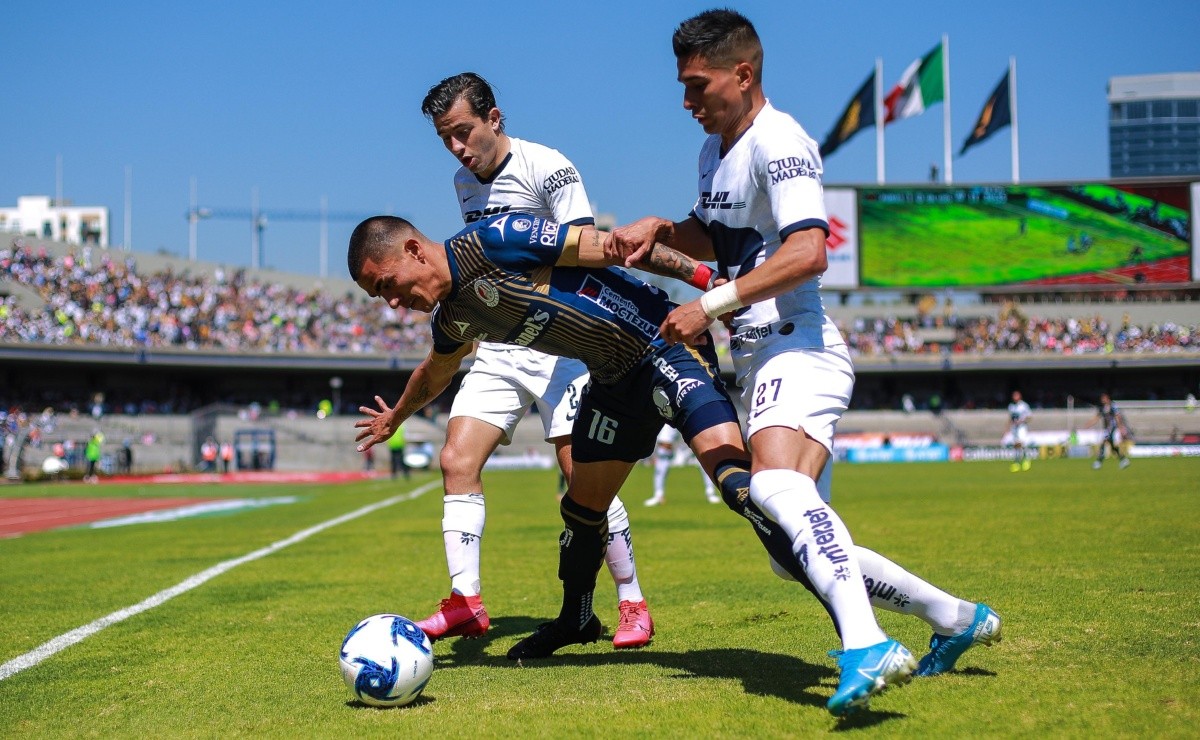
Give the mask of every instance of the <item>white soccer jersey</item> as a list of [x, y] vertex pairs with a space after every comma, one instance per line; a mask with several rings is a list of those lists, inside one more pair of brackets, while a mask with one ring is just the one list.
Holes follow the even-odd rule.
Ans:
[[1010, 403], [1007, 408], [1013, 428], [1016, 429], [1026, 426], [1031, 414], [1031, 408], [1023, 399], [1022, 401]]
[[[747, 130], [722, 158], [720, 135], [711, 135], [703, 145], [699, 160], [699, 196], [691, 213], [705, 225], [712, 240], [721, 274], [733, 279], [757, 267], [778, 249], [783, 239], [797, 230], [813, 227], [829, 232], [821, 185], [822, 167], [817, 145], [792, 117], [773, 108], [768, 101]], [[835, 325], [827, 319], [819, 293], [819, 278], [813, 278], [790, 292], [744, 308], [735, 314], [731, 334], [735, 346], [742, 338], [759, 339], [771, 331], [788, 334], [791, 347], [821, 347], [844, 343]]]
[[[464, 221], [469, 224], [491, 215], [512, 211], [526, 212], [560, 223], [578, 225], [594, 225], [594, 218], [581, 177], [572, 163], [557, 150], [509, 136], [510, 152], [489, 179], [483, 180], [463, 166], [454, 176], [454, 185]], [[492, 342], [481, 342], [479, 350], [538, 353], [527, 348]]]

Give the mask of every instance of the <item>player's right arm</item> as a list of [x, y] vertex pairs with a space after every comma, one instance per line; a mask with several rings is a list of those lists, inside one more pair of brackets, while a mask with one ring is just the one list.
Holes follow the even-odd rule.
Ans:
[[400, 398], [393, 407], [389, 407], [381, 396], [374, 396], [379, 409], [361, 405], [359, 411], [366, 416], [354, 424], [356, 428], [361, 429], [356, 438], [358, 451], [365, 451], [376, 444], [386, 442], [405, 420], [432, 401], [449, 386], [463, 359], [473, 348], [473, 343], [465, 343], [449, 353], [438, 352], [435, 348], [415, 369]]

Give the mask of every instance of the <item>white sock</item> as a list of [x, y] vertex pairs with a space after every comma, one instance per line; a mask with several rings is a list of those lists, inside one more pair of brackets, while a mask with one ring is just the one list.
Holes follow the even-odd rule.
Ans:
[[485, 522], [484, 496], [481, 492], [461, 495], [444, 495], [444, 516], [442, 522], [444, 544], [448, 569], [451, 580], [451, 589], [465, 596], [474, 596], [480, 593], [480, 544]]
[[958, 598], [940, 589], [906, 570], [892, 561], [867, 548], [856, 546], [856, 552], [867, 592], [874, 606], [898, 613], [914, 615], [928, 623], [936, 633], [947, 635], [959, 634], [969, 628], [974, 619], [975, 604]]
[[656, 499], [663, 499], [665, 490], [665, 482], [671, 461], [669, 456], [665, 456], [660, 453], [656, 455], [654, 462], [653, 485], [653, 497]]
[[751, 477], [750, 495], [755, 504], [780, 525], [792, 540], [793, 548], [815, 590], [829, 606], [839, 627], [844, 649], [856, 649], [876, 644], [887, 639], [877, 623], [865, 590], [861, 585], [862, 576], [855, 555], [854, 546], [848, 531], [834, 510], [822, 501], [812, 479], [798, 472], [786, 469], [759, 471]]
[[608, 511], [609, 535], [605, 560], [616, 586], [618, 601], [631, 601], [638, 602], [644, 599], [637, 576], [628, 513], [619, 497], [614, 499]]

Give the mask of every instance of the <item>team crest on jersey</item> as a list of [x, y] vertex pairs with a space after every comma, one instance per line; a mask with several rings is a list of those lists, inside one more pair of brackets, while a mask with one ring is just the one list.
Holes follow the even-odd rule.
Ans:
[[527, 231], [532, 227], [532, 223], [529, 219], [523, 218], [517, 218], [512, 223], [512, 229], [517, 232], [522, 232]]
[[675, 413], [665, 390], [660, 387], [656, 387], [652, 394], [653, 403], [662, 417], [669, 420], [673, 418]]
[[676, 381], [676, 397], [675, 399], [676, 405], [680, 405], [685, 397], [693, 390], [703, 384], [701, 380], [690, 378], [683, 378]]
[[489, 308], [497, 306], [500, 300], [499, 294], [497, 288], [493, 285], [481, 279], [475, 281], [472, 288], [475, 296]]

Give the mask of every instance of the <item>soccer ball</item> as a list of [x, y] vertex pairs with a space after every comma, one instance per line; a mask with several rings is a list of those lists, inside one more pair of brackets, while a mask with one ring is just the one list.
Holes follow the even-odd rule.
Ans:
[[409, 704], [418, 697], [426, 685], [433, 671], [432, 648], [430, 640], [418, 626], [407, 618], [392, 614], [378, 614], [362, 620], [348, 633], [341, 646], [339, 661], [344, 680], [354, 697], [373, 706], [389, 707]]

